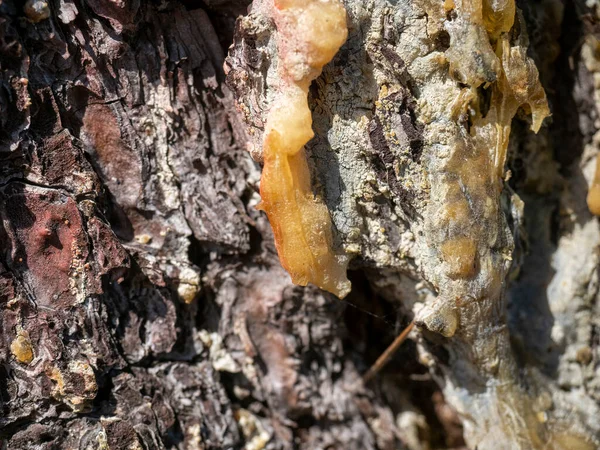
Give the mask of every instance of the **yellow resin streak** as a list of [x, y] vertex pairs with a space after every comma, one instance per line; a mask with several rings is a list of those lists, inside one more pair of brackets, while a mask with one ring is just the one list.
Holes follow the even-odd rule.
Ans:
[[[585, 62], [587, 68], [594, 78], [596, 87], [598, 84], [598, 77], [600, 73], [600, 40], [592, 36], [588, 35], [582, 49], [582, 58]], [[588, 191], [587, 199], [587, 203], [589, 211], [596, 216], [600, 216], [600, 155], [597, 155], [595, 173]], [[594, 96], [597, 103], [599, 96], [598, 91]]]
[[313, 137], [312, 118], [307, 99], [310, 83], [321, 73], [322, 67], [331, 60], [347, 38], [346, 15], [343, 5], [337, 0], [275, 0], [273, 8], [273, 18], [278, 29], [278, 51], [281, 82], [267, 119], [263, 145], [264, 164], [260, 186], [261, 201], [259, 208], [266, 212], [274, 232], [276, 246], [281, 263], [291, 276], [294, 283], [301, 285], [312, 283], [342, 298], [350, 291], [350, 284], [346, 276], [347, 258], [332, 251], [332, 226], [327, 206], [313, 195], [310, 174], [303, 146]]
[[[446, 55], [449, 62], [449, 72], [460, 82], [467, 85], [449, 109], [449, 116], [456, 119], [472, 110], [470, 135], [457, 137], [454, 144], [455, 151], [445, 166], [446, 193], [440, 223], [443, 234], [438, 244], [441, 258], [446, 264], [448, 277], [455, 279], [472, 278], [478, 271], [478, 253], [494, 242], [498, 232], [497, 227], [498, 204], [494, 200], [501, 191], [512, 120], [520, 107], [532, 115], [532, 131], [537, 132], [549, 111], [544, 90], [540, 83], [536, 66], [526, 53], [526, 47], [518, 42], [511, 44], [509, 35], [515, 20], [515, 0], [456, 0], [444, 5], [445, 10], [437, 7], [437, 15], [441, 17], [451, 9], [467, 24], [460, 32], [451, 35], [451, 43]], [[478, 102], [480, 88], [491, 91], [489, 110], [483, 113]]]
[[597, 156], [596, 163], [596, 168], [594, 177], [591, 185], [589, 189], [587, 197], [587, 201], [588, 207], [591, 213], [595, 215], [600, 216], [600, 156]]

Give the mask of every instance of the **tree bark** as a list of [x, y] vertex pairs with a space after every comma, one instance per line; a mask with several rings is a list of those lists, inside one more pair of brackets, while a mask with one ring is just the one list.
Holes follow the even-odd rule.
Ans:
[[[553, 113], [537, 136], [530, 132], [524, 111], [514, 119], [507, 164], [512, 176], [504, 186], [497, 247], [511, 251], [498, 302], [463, 310], [457, 338], [440, 336], [424, 321], [375, 380], [365, 386], [360, 377], [422, 308], [436, 303], [435, 260], [428, 251], [428, 207], [435, 199], [425, 185], [434, 165], [428, 125], [422, 120], [418, 94], [435, 82], [419, 75], [403, 51], [444, 53], [448, 37], [424, 12], [426, 1], [347, 1], [349, 40], [310, 90], [315, 137], [307, 147], [316, 192], [330, 208], [337, 246], [355, 254], [349, 275], [354, 289], [344, 301], [312, 286], [295, 286], [279, 263], [269, 222], [259, 210], [260, 146], [276, 57], [274, 25], [259, 10], [247, 15], [249, 0], [161, 1], [64, 0], [0, 2], [0, 431], [2, 449], [299, 449], [495, 448], [486, 435], [505, 440], [506, 448], [596, 448], [600, 439], [600, 310], [598, 304], [599, 224], [586, 208], [585, 198], [599, 144], [598, 31], [600, 4], [552, 0], [518, 3], [529, 46]], [[537, 421], [536, 439], [508, 431], [504, 416], [528, 417], [531, 410]], [[510, 388], [499, 394], [488, 358], [509, 358]], [[382, 95], [383, 86], [399, 88]]]

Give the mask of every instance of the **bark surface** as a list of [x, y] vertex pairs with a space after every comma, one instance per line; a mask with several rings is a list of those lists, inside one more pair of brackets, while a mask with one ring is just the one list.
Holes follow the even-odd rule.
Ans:
[[[512, 260], [497, 301], [461, 314], [458, 335], [447, 339], [424, 328], [414, 332], [377, 379], [365, 387], [360, 376], [423, 307], [436, 305], [436, 259], [427, 250], [431, 198], [432, 132], [422, 117], [422, 103], [446, 81], [439, 71], [428, 79], [418, 57], [446, 52], [451, 36], [428, 15], [428, 0], [345, 1], [350, 34], [346, 43], [310, 89], [315, 137], [306, 147], [317, 195], [323, 197], [332, 217], [336, 246], [355, 256], [349, 274], [353, 290], [343, 302], [313, 286], [295, 287], [278, 260], [266, 215], [257, 210], [261, 139], [276, 54], [273, 24], [261, 14], [247, 15], [248, 0], [160, 1], [63, 0], [18, 2], [0, 1], [0, 446], [4, 449], [369, 449], [492, 448], [501, 441], [509, 448], [544, 448], [550, 438], [557, 448], [597, 448], [600, 437], [600, 308], [598, 298], [600, 226], [586, 207], [586, 195], [600, 147], [600, 2], [547, 0], [518, 2], [520, 20], [553, 113], [537, 136], [529, 131], [530, 120], [523, 111], [513, 121], [507, 167], [512, 175], [502, 189], [499, 250], [508, 249]], [[511, 367], [507, 390], [499, 393], [493, 355]], [[530, 437], [504, 426], [521, 417], [536, 423]]]

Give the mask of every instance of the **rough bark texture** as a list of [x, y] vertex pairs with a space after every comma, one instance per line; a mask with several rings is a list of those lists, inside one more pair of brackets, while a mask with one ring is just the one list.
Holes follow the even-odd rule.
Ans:
[[[512, 265], [499, 301], [460, 317], [466, 332], [447, 339], [426, 330], [416, 331], [376, 381], [365, 387], [359, 377], [423, 306], [435, 304], [435, 260], [427, 250], [429, 190], [426, 171], [432, 168], [431, 131], [419, 117], [424, 92], [446, 82], [440, 72], [428, 78], [417, 57], [447, 50], [448, 35], [430, 23], [423, 1], [346, 1], [350, 34], [347, 42], [310, 91], [316, 137], [307, 147], [318, 193], [329, 206], [339, 247], [355, 255], [350, 276], [354, 289], [344, 302], [315, 288], [294, 286], [278, 261], [268, 220], [256, 209], [260, 164], [261, 133], [275, 54], [272, 23], [259, 14], [234, 22], [248, 8], [247, 0], [161, 1], [62, 0], [19, 2], [3, 0], [0, 7], [0, 441], [4, 449], [160, 449], [283, 448], [410, 449], [473, 447], [543, 448], [547, 439], [563, 448], [596, 448], [600, 437], [600, 306], [598, 295], [600, 224], [587, 211], [585, 197], [599, 148], [600, 2], [547, 0], [520, 2], [530, 46], [554, 115], [537, 136], [529, 131], [525, 113], [514, 119], [508, 166], [512, 175], [502, 195], [502, 248], [512, 249]], [[497, 377], [472, 350], [484, 347], [492, 329], [500, 336], [498, 346], [479, 353], [509, 358], [508, 401], [498, 393]], [[535, 439], [505, 430], [511, 406], [527, 405], [525, 428], [533, 411]], [[227, 49], [233, 42], [226, 74], [223, 70]]]

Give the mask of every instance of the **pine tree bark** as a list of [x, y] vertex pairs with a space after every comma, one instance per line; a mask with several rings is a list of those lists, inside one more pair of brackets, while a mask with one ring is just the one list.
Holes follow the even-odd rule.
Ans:
[[[365, 140], [342, 132], [334, 137], [360, 141], [362, 163], [376, 174], [370, 184], [377, 187], [349, 212], [340, 200], [354, 166], [327, 153], [336, 94], [328, 91], [331, 79], [370, 76], [363, 101], [377, 100], [373, 65], [410, 90], [410, 78], [390, 45], [375, 49], [382, 61], [369, 60], [374, 51], [360, 39], [377, 16], [387, 43], [399, 38], [388, 24], [415, 2], [402, 1], [346, 2], [354, 28], [338, 59], [315, 83], [310, 97], [317, 137], [308, 147], [317, 189], [327, 202], [341, 242], [355, 231], [343, 227], [347, 216], [365, 223], [350, 276], [354, 289], [343, 302], [316, 288], [294, 286], [278, 261], [269, 222], [255, 207], [259, 200], [261, 113], [267, 84], [269, 24], [236, 18], [247, 13], [248, 0], [162, 1], [57, 0], [0, 1], [0, 441], [2, 449], [277, 449], [300, 448], [390, 449], [471, 448], [477, 419], [457, 413], [447, 385], [476, 394], [481, 387], [457, 371], [463, 355], [448, 340], [427, 331], [415, 332], [376, 380], [364, 386], [361, 376], [414, 315], [414, 304], [430, 300], [431, 286], [403, 251], [405, 231], [417, 222], [422, 191], [397, 178], [397, 167], [379, 117], [373, 114]], [[517, 366], [526, 384], [550, 386], [536, 397], [540, 414], [567, 415], [592, 449], [599, 439], [600, 375], [598, 285], [599, 222], [586, 211], [585, 195], [599, 141], [596, 39], [600, 11], [594, 2], [520, 2], [532, 53], [551, 104], [553, 118], [536, 138], [519, 117], [514, 121], [509, 160], [513, 211], [507, 215], [516, 247], [505, 312]], [[404, 132], [412, 168], [422, 165], [423, 131], [408, 93], [399, 114], [391, 110], [384, 119]], [[439, 51], [447, 45], [444, 34], [422, 36], [423, 44]], [[339, 103], [344, 119], [352, 120], [360, 105]], [[374, 232], [373, 217], [385, 218]], [[351, 81], [341, 90], [359, 87]]]

